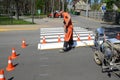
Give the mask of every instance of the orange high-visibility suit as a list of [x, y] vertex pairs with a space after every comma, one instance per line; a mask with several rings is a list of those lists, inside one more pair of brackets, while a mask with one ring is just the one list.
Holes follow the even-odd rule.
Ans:
[[71, 18], [69, 14], [70, 13], [64, 12], [62, 13], [64, 21], [63, 24], [64, 22], [64, 32], [65, 30], [64, 42], [68, 42], [66, 43], [68, 44], [65, 43], [64, 43], [64, 47], [68, 47], [66, 46], [69, 45], [69, 46], [73, 44], [73, 27]]
[[64, 41], [68, 41], [72, 39], [73, 39], [73, 27], [70, 15], [66, 12], [63, 12], [64, 25], [65, 34]]

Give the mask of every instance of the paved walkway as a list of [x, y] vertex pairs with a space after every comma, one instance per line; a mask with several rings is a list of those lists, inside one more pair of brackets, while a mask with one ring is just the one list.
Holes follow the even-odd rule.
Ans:
[[[51, 28], [49, 27], [63, 27], [63, 19], [61, 18], [45, 18], [41, 19], [37, 18], [38, 19], [34, 19], [34, 22], [37, 24], [23, 25], [0, 25], [0, 31], [6, 31], [21, 30], [36, 30], [42, 28], [47, 27]], [[72, 15], [72, 17], [73, 25], [77, 27], [90, 28], [95, 28], [103, 26], [108, 27], [120, 27], [120, 25], [111, 25], [104, 23], [106, 22], [101, 21], [88, 18], [80, 16], [76, 16]], [[28, 21], [32, 22], [32, 19], [23, 17], [20, 17], [26, 21]]]
[[[20, 30], [35, 30], [45, 27], [58, 27], [62, 25], [62, 19], [58, 18], [60, 19], [56, 18], [55, 19], [51, 18], [45, 18], [43, 19], [36, 19], [34, 20], [36, 24], [24, 25], [0, 25], [0, 31], [7, 31]], [[30, 21], [31, 23], [31, 19], [25, 19], [26, 21]]]

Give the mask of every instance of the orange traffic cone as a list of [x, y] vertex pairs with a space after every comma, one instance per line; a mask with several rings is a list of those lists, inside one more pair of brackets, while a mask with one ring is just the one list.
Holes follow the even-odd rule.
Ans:
[[6, 71], [10, 71], [14, 70], [15, 67], [14, 66], [12, 63], [11, 57], [9, 55], [8, 60], [8, 66], [6, 67]]
[[45, 36], [43, 36], [42, 44], [45, 44], [46, 42]]
[[91, 40], [91, 35], [89, 33], [88, 38], [88, 40]]
[[80, 34], [78, 34], [77, 39], [77, 41], [80, 41]]
[[27, 46], [25, 40], [23, 40], [22, 43], [21, 47], [23, 48], [27, 48], [25, 47]]
[[59, 34], [58, 37], [58, 42], [61, 42], [61, 39]]
[[116, 39], [117, 38], [119, 41], [120, 39], [120, 33], [117, 33]]
[[0, 70], [0, 80], [6, 80], [4, 76], [4, 70], [2, 70], [4, 69]]
[[12, 47], [12, 52], [11, 59], [13, 59], [17, 58], [16, 52], [14, 47], [13, 49]]

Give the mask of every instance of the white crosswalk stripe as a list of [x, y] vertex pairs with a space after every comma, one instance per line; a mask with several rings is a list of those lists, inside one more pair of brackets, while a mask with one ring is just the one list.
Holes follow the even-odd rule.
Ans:
[[[61, 26], [61, 28], [41, 28], [40, 31], [40, 43], [38, 43], [38, 49], [42, 50], [47, 49], [51, 49], [62, 48], [63, 47], [64, 39], [64, 30]], [[84, 28], [78, 27], [74, 27], [73, 35], [74, 45], [72, 45], [76, 47], [81, 46], [89, 46], [93, 45], [94, 41], [93, 43], [94, 37], [94, 33], [93, 32], [88, 30]], [[88, 40], [88, 35], [90, 35], [91, 39], [92, 40]], [[58, 42], [58, 37], [60, 37], [61, 42]], [[77, 41], [78, 37], [80, 38], [80, 41]]]

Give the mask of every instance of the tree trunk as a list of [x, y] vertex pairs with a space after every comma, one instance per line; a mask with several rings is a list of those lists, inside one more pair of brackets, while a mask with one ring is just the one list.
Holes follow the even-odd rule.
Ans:
[[18, 4], [19, 0], [15, 0], [16, 8], [16, 19], [19, 20], [19, 13]]

